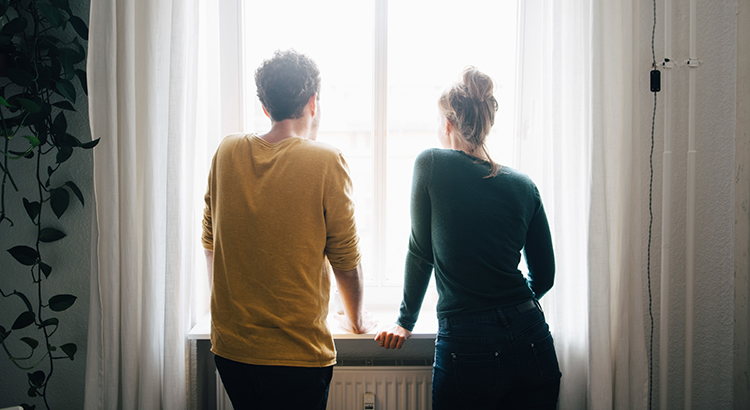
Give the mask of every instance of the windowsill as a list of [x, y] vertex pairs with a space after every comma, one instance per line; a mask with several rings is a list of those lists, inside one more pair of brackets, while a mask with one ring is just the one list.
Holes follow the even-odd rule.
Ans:
[[[434, 339], [437, 333], [438, 326], [436, 314], [434, 310], [427, 310], [423, 309], [412, 333], [411, 339]], [[353, 334], [345, 331], [335, 319], [329, 315], [328, 320], [328, 325], [334, 339], [338, 339], [342, 340], [346, 339], [353, 340], [357, 339], [368, 340], [372, 340], [375, 336], [375, 331], [365, 334]], [[394, 322], [398, 316], [398, 307], [369, 307], [368, 310], [378, 322], [377, 330]], [[188, 333], [188, 339], [193, 340], [210, 340], [210, 315], [204, 315]]]

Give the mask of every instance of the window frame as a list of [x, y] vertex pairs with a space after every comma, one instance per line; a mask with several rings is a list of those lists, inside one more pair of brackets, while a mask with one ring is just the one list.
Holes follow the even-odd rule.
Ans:
[[[388, 0], [373, 0], [374, 10], [373, 55], [373, 120], [372, 124], [373, 186], [373, 221], [373, 237], [374, 245], [373, 254], [367, 256], [374, 271], [371, 277], [366, 279], [366, 304], [398, 304], [401, 298], [403, 281], [388, 281], [386, 250], [387, 237], [386, 233], [387, 148], [388, 120], [387, 116], [388, 84]], [[221, 106], [221, 127], [222, 136], [240, 130], [245, 133], [256, 128], [253, 110], [247, 109], [253, 106], [247, 102], [257, 98], [248, 91], [252, 88], [244, 86], [243, 79], [252, 78], [252, 72], [255, 68], [243, 63], [243, 41], [245, 37], [243, 19], [243, 0], [219, 0], [220, 38], [219, 63]], [[426, 298], [426, 304], [437, 297], [433, 278]]]

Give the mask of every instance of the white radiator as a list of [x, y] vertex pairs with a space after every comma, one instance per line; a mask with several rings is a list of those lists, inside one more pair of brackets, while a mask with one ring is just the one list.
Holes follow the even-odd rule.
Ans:
[[[374, 394], [374, 410], [431, 410], [431, 398], [432, 366], [426, 366], [337, 366], [334, 370], [329, 392], [327, 410], [359, 410], [364, 409], [364, 393]], [[231, 404], [224, 390], [217, 372], [217, 410], [233, 410]]]

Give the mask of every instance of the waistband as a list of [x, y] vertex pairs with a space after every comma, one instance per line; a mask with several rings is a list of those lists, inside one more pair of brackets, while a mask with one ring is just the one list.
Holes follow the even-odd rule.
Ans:
[[533, 298], [514, 306], [517, 311], [517, 312], [521, 314], [534, 309], [535, 308], [540, 309], [538, 310], [542, 311], [541, 307], [537, 299]]

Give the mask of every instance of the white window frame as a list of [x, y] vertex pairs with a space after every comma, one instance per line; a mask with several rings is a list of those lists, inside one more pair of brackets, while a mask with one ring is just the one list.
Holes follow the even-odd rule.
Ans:
[[[366, 280], [365, 302], [369, 305], [396, 305], [400, 302], [402, 293], [402, 283], [396, 283], [387, 280], [386, 269], [386, 197], [387, 149], [388, 37], [388, 0], [374, 0], [373, 75], [373, 140], [374, 208], [374, 254], [366, 257], [371, 258], [375, 279]], [[219, 68], [221, 100], [221, 130], [223, 136], [236, 131], [246, 132], [255, 129], [254, 115], [247, 102], [257, 97], [247, 92], [252, 87], [246, 87], [243, 83], [243, 78], [253, 78], [248, 75], [256, 68], [244, 66], [242, 57], [243, 49], [242, 39], [244, 38], [242, 19], [244, 0], [219, 0], [220, 35]], [[425, 300], [426, 306], [437, 299], [433, 280]]]

